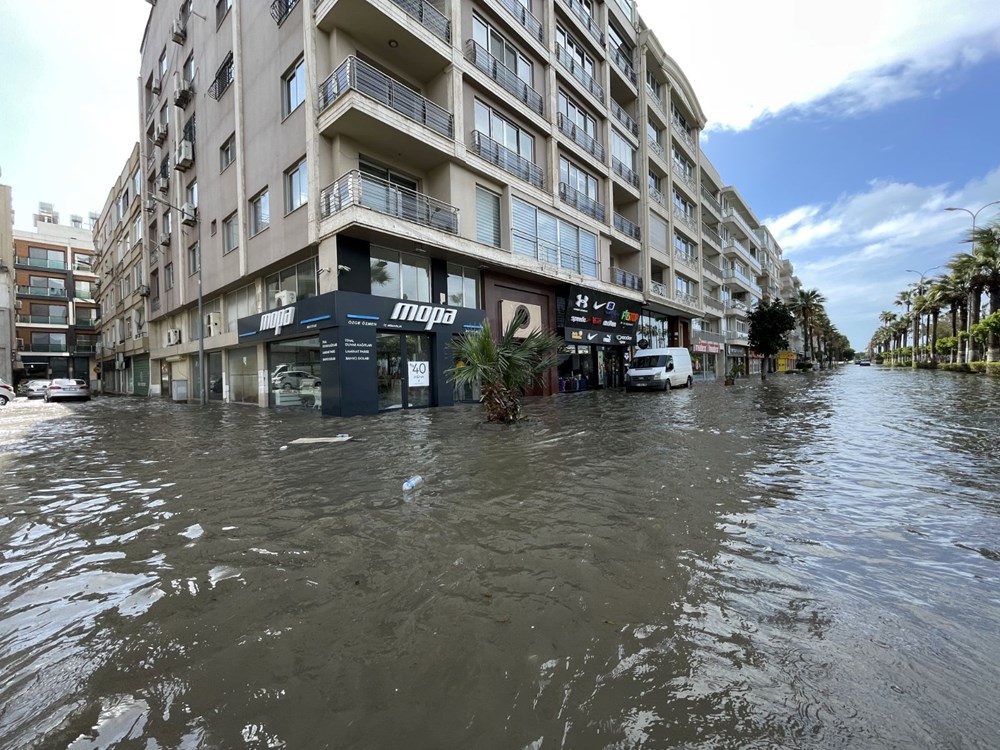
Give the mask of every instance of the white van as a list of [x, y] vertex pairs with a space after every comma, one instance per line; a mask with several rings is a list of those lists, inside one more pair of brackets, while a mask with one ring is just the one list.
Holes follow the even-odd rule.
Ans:
[[684, 387], [691, 388], [693, 384], [693, 373], [690, 353], [686, 348], [672, 347], [670, 348], [646, 349], [637, 351], [626, 374], [626, 390], [668, 390], [672, 387]]

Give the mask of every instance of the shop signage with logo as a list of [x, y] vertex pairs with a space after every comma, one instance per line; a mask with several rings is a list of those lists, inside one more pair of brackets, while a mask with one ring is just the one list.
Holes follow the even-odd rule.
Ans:
[[565, 340], [577, 343], [600, 345], [629, 345], [635, 341], [636, 327], [640, 314], [641, 304], [593, 290], [571, 285], [567, 298], [564, 324]]
[[719, 343], [701, 341], [694, 343], [692, 350], [695, 352], [718, 354], [721, 350], [721, 346]]
[[287, 307], [261, 314], [258, 332], [273, 330], [274, 335], [279, 335], [283, 326], [291, 325], [294, 321], [295, 317], [295, 306]]
[[440, 323], [451, 326], [455, 321], [457, 309], [403, 302], [398, 302], [394, 307], [389, 317], [392, 320], [424, 323], [424, 330], [431, 330], [435, 324]]

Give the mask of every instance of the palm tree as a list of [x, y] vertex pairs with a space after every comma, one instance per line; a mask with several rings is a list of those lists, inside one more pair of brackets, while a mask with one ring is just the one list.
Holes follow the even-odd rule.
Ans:
[[801, 321], [804, 341], [804, 359], [809, 360], [811, 341], [811, 320], [827, 300], [816, 288], [808, 290], [800, 289], [790, 305]]
[[[898, 293], [898, 294], [894, 303], [898, 306], [905, 306], [906, 310], [904, 316], [908, 320], [913, 297], [913, 293], [911, 289], [907, 289]], [[904, 348], [907, 344], [907, 339], [908, 331], [903, 336], [902, 345]]]
[[484, 321], [481, 329], [467, 332], [452, 343], [452, 353], [458, 364], [445, 372], [459, 385], [479, 384], [487, 415], [487, 421], [509, 424], [517, 421], [520, 414], [520, 400], [525, 389], [541, 381], [543, 374], [557, 364], [557, 349], [562, 341], [552, 333], [535, 330], [522, 339], [516, 336], [524, 323], [523, 317], [519, 315], [514, 317], [498, 340], [494, 340], [488, 320]]
[[927, 325], [927, 343], [929, 351], [929, 361], [936, 366], [937, 358], [938, 321], [941, 310], [946, 303], [946, 295], [937, 282], [933, 282], [925, 298], [926, 302], [925, 308], [928, 314]]
[[[974, 249], [972, 255], [977, 265], [977, 275], [982, 281], [983, 287], [988, 293], [990, 300], [990, 315], [1000, 310], [1000, 222], [996, 222], [991, 226], [977, 229], [971, 238]], [[995, 333], [990, 333], [988, 341], [987, 361], [994, 362], [1000, 360], [1000, 341]]]
[[[968, 335], [972, 325], [978, 322], [982, 287], [982, 280], [978, 273], [978, 265], [974, 257], [968, 253], [963, 253], [956, 256], [947, 264], [966, 290], [966, 300], [962, 310], [962, 330]], [[968, 336], [964, 356], [964, 361], [971, 362], [975, 360], [975, 343], [972, 336]]]
[[[954, 274], [944, 275], [934, 282], [934, 287], [941, 305], [949, 307], [951, 322], [951, 334], [957, 341], [958, 331], [959, 314], [967, 295], [966, 290], [957, 276]], [[951, 362], [956, 364], [959, 355], [958, 348], [952, 349]]]

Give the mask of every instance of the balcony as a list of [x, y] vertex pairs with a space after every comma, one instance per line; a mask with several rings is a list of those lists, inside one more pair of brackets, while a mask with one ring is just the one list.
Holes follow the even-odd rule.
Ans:
[[543, 100], [540, 94], [477, 43], [470, 39], [466, 45], [465, 57], [479, 69], [532, 110], [541, 115], [543, 111]]
[[686, 146], [696, 155], [698, 151], [698, 145], [696, 139], [686, 127], [674, 119], [671, 124], [673, 131]]
[[742, 255], [744, 259], [749, 263], [751, 257], [749, 249], [739, 240], [733, 237], [727, 237], [723, 242], [722, 248], [725, 253], [730, 254]]
[[350, 56], [320, 85], [318, 103], [321, 114], [345, 93], [353, 90], [389, 108], [410, 120], [426, 127], [450, 139], [454, 136], [453, 116], [448, 111], [401, 83], [391, 78], [363, 61]]
[[636, 120], [630, 115], [617, 102], [612, 99], [611, 104], [611, 111], [616, 120], [626, 128], [633, 136], [638, 137], [638, 126]]
[[651, 137], [647, 137], [648, 146], [651, 151], [662, 159], [664, 158], [664, 150], [662, 145], [658, 141]]
[[722, 208], [720, 203], [716, 197], [703, 187], [702, 186], [701, 193], [704, 202], [711, 208], [721, 217], [722, 213]]
[[274, 0], [270, 7], [270, 13], [276, 24], [280, 27], [293, 8], [297, 5], [299, 0]]
[[609, 267], [609, 281], [613, 284], [628, 289], [641, 292], [643, 289], [643, 282], [641, 277], [631, 272], [615, 267]]
[[702, 223], [702, 235], [716, 246], [721, 249], [723, 245], [721, 237], [718, 232], [705, 223]]
[[699, 257], [694, 253], [688, 254], [677, 252], [675, 252], [674, 257], [675, 262], [697, 272], [700, 271]]
[[544, 35], [541, 22], [533, 15], [517, 0], [499, 0], [499, 4], [503, 7], [527, 30], [529, 34], [540, 42], [544, 42]]
[[156, 297], [151, 299], [150, 305], [153, 312], [161, 310], [161, 301], [160, 297]]
[[450, 25], [450, 20], [435, 7], [425, 0], [391, 0], [392, 3], [399, 7], [405, 12], [434, 34], [447, 43], [451, 44]]
[[631, 59], [627, 56], [618, 48], [611, 48], [609, 51], [612, 60], [616, 67], [634, 87], [637, 83], [637, 78], [633, 64]]
[[583, 213], [588, 215], [602, 222], [605, 220], [605, 210], [603, 205], [594, 199], [577, 190], [564, 182], [559, 182], [559, 191], [560, 199], [565, 203], [572, 206]]
[[51, 316], [29, 315], [16, 315], [16, 321], [18, 324], [37, 325], [68, 325], [68, 318], [65, 316]]
[[723, 219], [736, 223], [747, 235], [749, 237], [756, 237], [755, 232], [751, 227], [749, 221], [739, 212], [732, 208], [725, 208], [722, 214]]
[[670, 299], [669, 290], [667, 286], [660, 282], [654, 281], [650, 281], [650, 292], [652, 295], [660, 297], [664, 299]]
[[739, 300], [730, 299], [725, 301], [725, 310], [726, 314], [735, 314], [744, 315], [748, 312], [748, 308], [747, 304]]
[[742, 345], [747, 345], [749, 342], [749, 337], [747, 332], [735, 331], [727, 331], [725, 334], [725, 339], [727, 343], [730, 343]]
[[700, 330], [692, 330], [692, 337], [694, 341], [699, 342], [725, 343], [725, 337], [723, 334], [712, 331]]
[[703, 297], [703, 304], [706, 309], [715, 311], [721, 314], [725, 311], [725, 306], [721, 300], [706, 294]]
[[78, 343], [74, 345], [74, 352], [78, 354], [92, 354], [96, 353], [96, 344], [90, 344]]
[[89, 318], [77, 318], [75, 325], [78, 328], [97, 328], [97, 319]]
[[691, 191], [693, 196], [697, 196], [698, 186], [696, 177], [692, 168], [680, 166], [675, 160], [674, 165], [674, 175], [677, 180], [687, 186]]
[[617, 158], [612, 158], [612, 169], [614, 173], [637, 189], [639, 188], [639, 177], [634, 170], [626, 165]]
[[73, 297], [77, 300], [88, 301], [92, 302], [96, 301], [93, 290], [77, 289], [74, 293]]
[[557, 58], [562, 66], [594, 97], [603, 104], [604, 100], [604, 90], [596, 81], [591, 74], [584, 70], [582, 64], [571, 55], [564, 47], [556, 44]]
[[727, 282], [734, 281], [740, 283], [749, 290], [753, 290], [756, 286], [747, 273], [738, 268], [729, 267], [725, 269], [723, 278]]
[[698, 223], [694, 216], [693, 212], [690, 213], [675, 206], [673, 206], [672, 214], [675, 220], [690, 229], [696, 231], [698, 230]]
[[664, 111], [664, 102], [660, 90], [653, 88], [647, 80], [646, 87], [646, 91], [647, 97], [655, 104], [654, 108], [662, 114]]
[[613, 225], [616, 230], [636, 241], [641, 241], [641, 231], [639, 226], [633, 222], [618, 213], [614, 213], [613, 218]]
[[599, 46], [604, 46], [604, 37], [596, 21], [591, 16], [580, 0], [563, 0], [564, 4], [570, 9], [573, 14], [597, 42]]
[[473, 140], [472, 149], [474, 153], [503, 170], [519, 178], [540, 189], [544, 188], [544, 175], [540, 167], [511, 150], [478, 131], [473, 131], [472, 136]]
[[67, 298], [67, 292], [65, 288], [40, 287], [32, 286], [25, 286], [17, 285], [16, 290], [19, 295], [48, 297], [63, 298]]
[[458, 234], [459, 212], [457, 208], [429, 196], [376, 177], [353, 170], [321, 191], [320, 200], [320, 216], [325, 219], [351, 206], [358, 206], [385, 215], [453, 234]]
[[63, 261], [59, 261], [19, 256], [15, 256], [14, 262], [16, 266], [57, 270], [67, 270], [67, 264]]
[[712, 276], [720, 280], [724, 278], [721, 268], [715, 264], [707, 260], [703, 259], [702, 262], [703, 273], [707, 275]]
[[560, 130], [588, 153], [593, 156], [599, 161], [604, 162], [604, 149], [602, 144], [584, 131], [561, 112], [558, 115], [558, 126]]
[[53, 353], [63, 353], [68, 351], [66, 344], [42, 343], [36, 343], [32, 342], [27, 344], [27, 348], [23, 351], [30, 352]]
[[674, 296], [674, 300], [693, 308], [701, 308], [699, 296], [684, 292], [679, 290], [675, 290]]
[[649, 195], [652, 200], [660, 205], [660, 206], [665, 207], [665, 199], [661, 191], [657, 188], [651, 185], [650, 184], [649, 188]]

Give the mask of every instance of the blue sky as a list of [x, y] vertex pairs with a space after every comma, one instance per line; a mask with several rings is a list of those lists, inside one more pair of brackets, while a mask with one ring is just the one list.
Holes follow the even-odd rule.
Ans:
[[[942, 211], [947, 205], [976, 209], [1000, 196], [1000, 11], [995, 0], [840, 0], [836, 4], [803, 0], [714, 0], [702, 3], [638, 0], [639, 12], [687, 75], [709, 120], [702, 147], [726, 182], [736, 186], [759, 218], [769, 224], [805, 286], [824, 293], [832, 322], [859, 348], [867, 344], [882, 309], [890, 309], [897, 293], [920, 278], [906, 269], [923, 271], [944, 263], [960, 250], [972, 223], [968, 214]], [[64, 218], [101, 208], [136, 139], [139, 48], [149, 5], [142, 0], [0, 0], [0, 182], [13, 186], [17, 228], [29, 229], [38, 201], [52, 202]], [[1000, 215], [989, 208], [979, 215], [980, 224]]]

